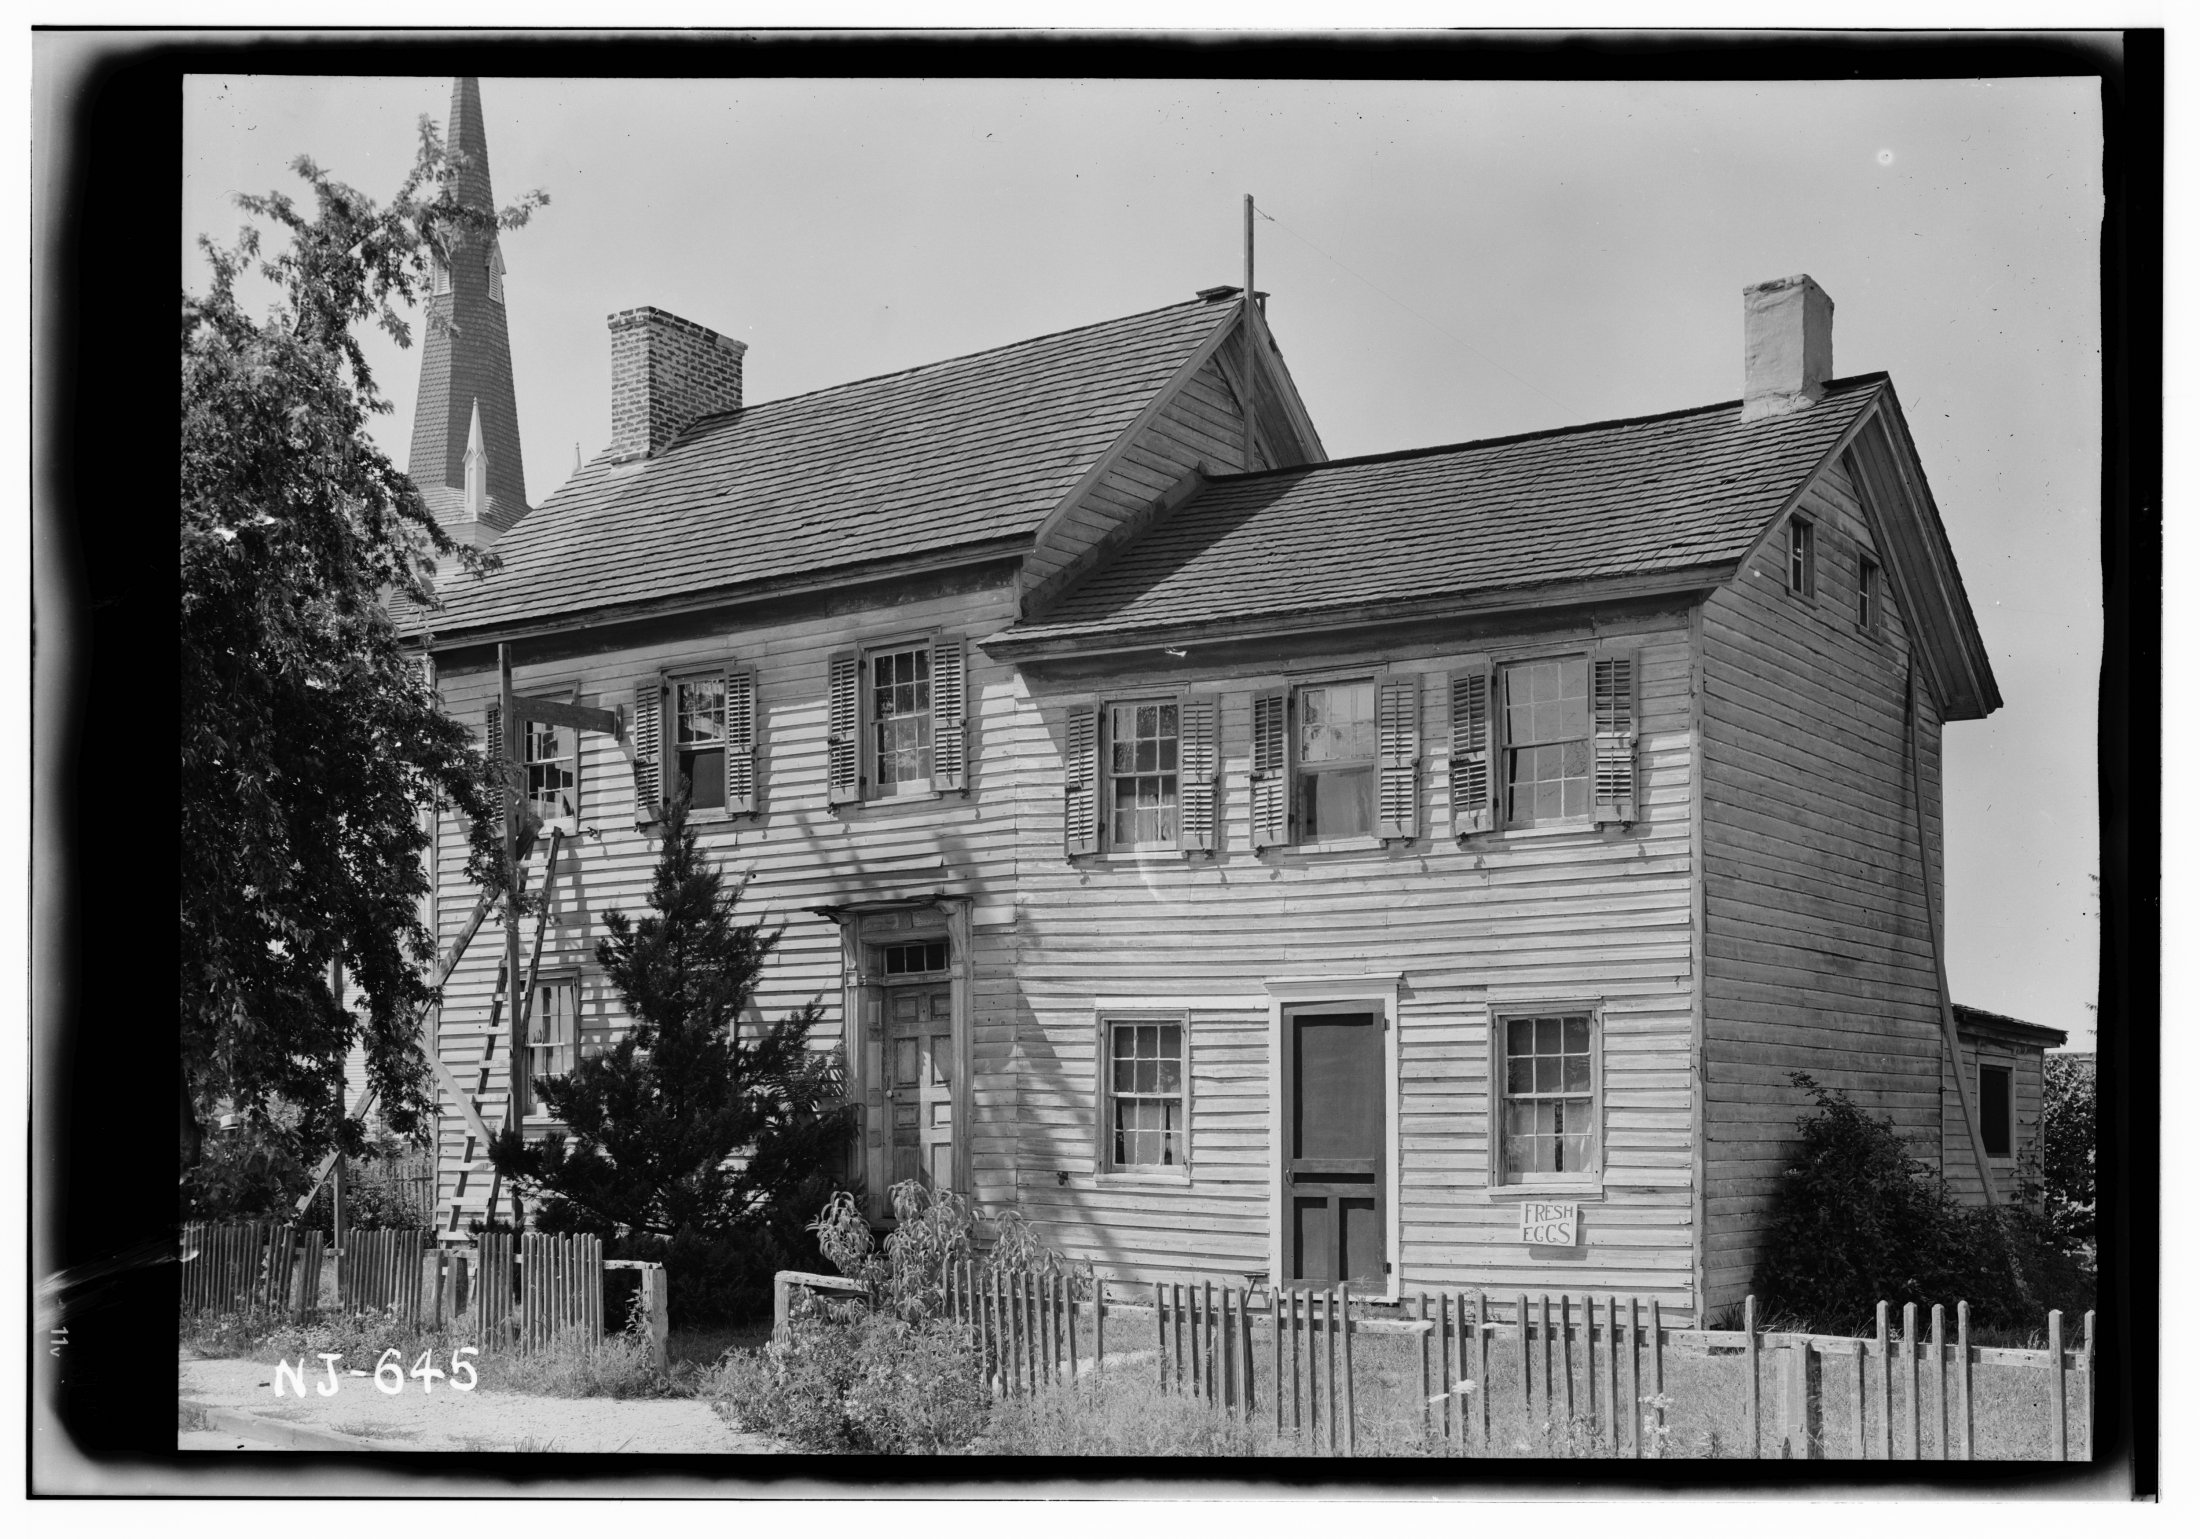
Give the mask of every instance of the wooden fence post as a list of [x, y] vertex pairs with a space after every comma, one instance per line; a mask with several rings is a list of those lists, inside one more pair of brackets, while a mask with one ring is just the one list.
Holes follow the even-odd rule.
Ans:
[[669, 1326], [669, 1274], [665, 1265], [652, 1263], [645, 1272], [649, 1294], [649, 1330], [653, 1363], [659, 1373], [669, 1372], [668, 1344]]
[[1805, 1336], [1790, 1340], [1780, 1351], [1781, 1458], [1807, 1460], [1823, 1457], [1823, 1433], [1819, 1415], [1820, 1392], [1822, 1385], [1822, 1361]]
[[1107, 1280], [1095, 1276], [1094, 1316], [1095, 1347], [1094, 1360], [1094, 1370], [1096, 1375], [1104, 1372], [1105, 1354], [1105, 1330], [1107, 1295]]
[[1574, 1371], [1573, 1330], [1569, 1295], [1562, 1293], [1559, 1302], [1560, 1359], [1564, 1377], [1563, 1404], [1566, 1432], [1570, 1437], [1574, 1415]]
[[1931, 1309], [1931, 1353], [1934, 1370], [1934, 1399], [1938, 1420], [1936, 1443], [1936, 1458], [1943, 1461], [1948, 1459], [1949, 1418], [1947, 1412], [1947, 1379], [1945, 1363], [1944, 1306], [1936, 1302]]
[[1747, 1376], [1747, 1409], [1749, 1432], [1748, 1459], [1762, 1458], [1761, 1439], [1761, 1402], [1759, 1376], [1759, 1343], [1756, 1320], [1755, 1298], [1752, 1293], [1744, 1299], [1743, 1324], [1746, 1340], [1745, 1356]]
[[2083, 1318], [2082, 1371], [2084, 1378], [2084, 1428], [2083, 1460], [2090, 1463], [2094, 1455], [2095, 1392], [2095, 1311], [2087, 1310]]
[[1620, 1391], [1621, 1334], [1617, 1295], [1607, 1295], [1607, 1397], [1610, 1422], [1610, 1446], [1613, 1457], [1619, 1456], [1623, 1445], [1622, 1432], [1625, 1420]]
[[1239, 1298], [1239, 1323], [1245, 1416], [1248, 1426], [1257, 1412], [1256, 1378], [1253, 1331], [1250, 1310], [1251, 1288], [1240, 1289]]
[[1551, 1429], [1557, 1418], [1557, 1400], [1553, 1378], [1554, 1361], [1550, 1299], [1548, 1293], [1540, 1294], [1537, 1327], [1540, 1334], [1543, 1387], [1543, 1417], [1546, 1445], [1549, 1439]]
[[1520, 1292], [1516, 1297], [1516, 1332], [1522, 1382], [1523, 1433], [1531, 1433], [1534, 1426], [1532, 1387], [1533, 1383], [1531, 1333], [1527, 1296]]
[[1880, 1300], [1876, 1308], [1876, 1342], [1882, 1369], [1882, 1381], [1880, 1443], [1882, 1460], [1891, 1462], [1893, 1458], [1893, 1383], [1894, 1375], [1888, 1301]]
[[1856, 1422], [1856, 1457], [1861, 1462], [1869, 1458], [1869, 1445], [1867, 1423], [1868, 1381], [1868, 1342], [1858, 1338], [1854, 1343], [1855, 1370], [1857, 1375], [1855, 1400]]
[[1629, 1403], [1630, 1441], [1633, 1457], [1640, 1460], [1643, 1456], [1641, 1405], [1641, 1373], [1639, 1323], [1639, 1297], [1631, 1295], [1629, 1301], [1627, 1334], [1629, 1350]]
[[[1431, 1396], [1429, 1389], [1431, 1379], [1430, 1360], [1431, 1332], [1422, 1332], [1420, 1340], [1420, 1360], [1422, 1393], [1421, 1408], [1423, 1427], [1422, 1435], [1424, 1443], [1430, 1439], [1434, 1425]], [[1428, 1298], [1424, 1290], [1417, 1295], [1414, 1319], [1425, 1322], [1429, 1320]], [[1445, 1384], [1447, 1405], [1450, 1385], [1448, 1379]], [[1448, 1427], [1448, 1416], [1444, 1421]]]
[[1338, 1289], [1332, 1286], [1323, 1298], [1324, 1369], [1328, 1382], [1325, 1408], [1328, 1424], [1328, 1449], [1331, 1454], [1337, 1453], [1338, 1443], [1337, 1421], [1339, 1405], [1336, 1373], [1338, 1349]]
[[1905, 1367], [1906, 1394], [1909, 1423], [1910, 1458], [1913, 1463], [1922, 1459], [1920, 1385], [1918, 1354], [1918, 1323], [1917, 1308], [1915, 1302], [1906, 1302], [1903, 1311], [1903, 1331], [1902, 1348]]
[[1664, 1391], [1663, 1359], [1664, 1339], [1660, 1311], [1660, 1302], [1654, 1295], [1650, 1302], [1650, 1323], [1652, 1370], [1652, 1395], [1657, 1447], [1655, 1451], [1661, 1459], [1665, 1453], [1666, 1414], [1663, 1403]]
[[2048, 1315], [2048, 1332], [2051, 1450], [2051, 1458], [2060, 1462], [2068, 1459], [2066, 1404], [2065, 1400], [2066, 1382], [2061, 1310], [2051, 1310]]
[[1593, 1295], [1585, 1292], [1583, 1300], [1584, 1383], [1586, 1394], [1586, 1421], [1592, 1435], [1600, 1424], [1597, 1391], [1596, 1327]]
[[1289, 1364], [1291, 1383], [1291, 1429], [1295, 1437], [1301, 1432], [1303, 1425], [1301, 1395], [1302, 1319], [1301, 1302], [1302, 1290], [1294, 1289], [1288, 1293], [1289, 1328], [1290, 1335]]
[[1341, 1288], [1343, 1312], [1342, 1324], [1345, 1452], [1347, 1457], [1356, 1456], [1356, 1408], [1353, 1366], [1353, 1334], [1349, 1283]]

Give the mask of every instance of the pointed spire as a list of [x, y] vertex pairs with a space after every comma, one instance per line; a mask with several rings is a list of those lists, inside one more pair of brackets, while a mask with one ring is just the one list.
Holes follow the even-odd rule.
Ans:
[[472, 415], [464, 461], [464, 480], [465, 510], [469, 518], [478, 519], [488, 500], [487, 483], [488, 458], [482, 439], [479, 402], [477, 397], [473, 404]]
[[[486, 547], [528, 513], [507, 325], [504, 269], [498, 242], [473, 236], [457, 241], [429, 296], [408, 472], [425, 501], [455, 537]], [[484, 118], [478, 83], [468, 76], [454, 81], [445, 143], [466, 160], [455, 181], [458, 198], [468, 207], [490, 212], [494, 208]]]

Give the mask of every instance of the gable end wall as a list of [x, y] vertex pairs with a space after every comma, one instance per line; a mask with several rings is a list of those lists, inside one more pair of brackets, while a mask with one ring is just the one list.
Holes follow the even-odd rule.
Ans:
[[[1806, 491], [1798, 510], [1817, 525], [1815, 603], [1785, 591], [1783, 530], [1704, 605], [1702, 619], [1705, 935], [1705, 1275], [1708, 1308], [1737, 1303], [1748, 1290], [1767, 1210], [1808, 1098], [1788, 1080], [1798, 1069], [1895, 1122], [1919, 1158], [1940, 1169], [1944, 1115], [1937, 985], [1921, 877], [1903, 723], [1908, 634], [1890, 599], [1880, 635], [1865, 634], [1854, 622], [1858, 553], [1875, 545], [1849, 478], [1834, 466]], [[1934, 895], [1940, 884], [1939, 716], [1922, 685], [1920, 754]]]

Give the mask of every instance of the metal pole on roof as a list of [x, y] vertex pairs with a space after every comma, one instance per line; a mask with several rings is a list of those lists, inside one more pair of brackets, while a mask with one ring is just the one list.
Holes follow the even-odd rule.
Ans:
[[[1253, 363], [1253, 349], [1255, 293], [1255, 210], [1253, 196], [1249, 193], [1244, 195], [1244, 262], [1243, 321], [1240, 329], [1241, 357], [1248, 381]], [[1248, 398], [1240, 401], [1244, 435], [1242, 468], [1249, 473], [1255, 469], [1255, 435], [1253, 402]]]

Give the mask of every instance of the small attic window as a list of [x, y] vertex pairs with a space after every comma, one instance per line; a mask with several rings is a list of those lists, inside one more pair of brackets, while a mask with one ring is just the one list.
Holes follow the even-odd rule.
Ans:
[[1879, 564], [1869, 555], [1860, 554], [1858, 561], [1856, 604], [1856, 623], [1861, 630], [1876, 632], [1881, 628], [1881, 576]]
[[1787, 590], [1804, 599], [1815, 598], [1815, 529], [1809, 521], [1798, 516], [1789, 519], [1787, 539], [1786, 582]]
[[488, 278], [488, 292], [490, 299], [501, 305], [505, 301], [503, 278], [505, 271], [499, 243], [493, 240], [489, 244], [486, 266]]
[[446, 295], [451, 292], [450, 270], [440, 254], [430, 251], [431, 264], [430, 291], [431, 297]]

